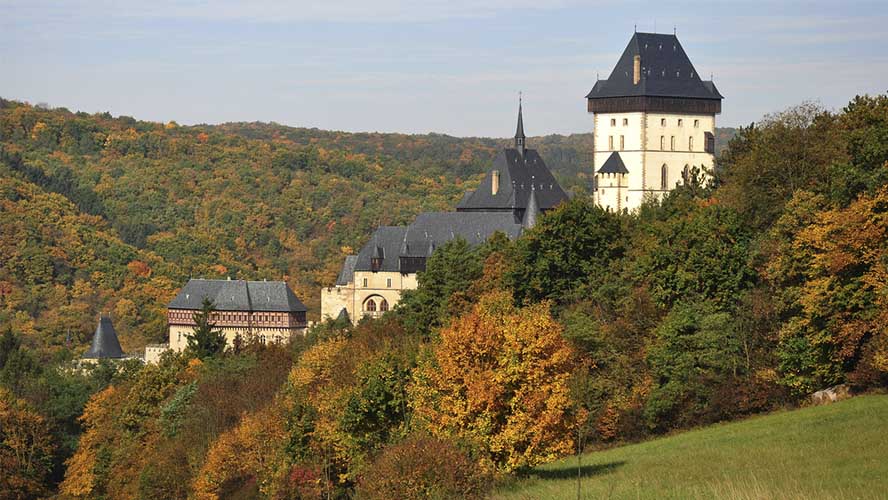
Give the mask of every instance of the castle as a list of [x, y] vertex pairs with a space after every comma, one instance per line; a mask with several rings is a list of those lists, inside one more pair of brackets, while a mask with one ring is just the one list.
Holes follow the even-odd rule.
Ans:
[[513, 148], [505, 148], [499, 152], [477, 190], [466, 192], [454, 212], [423, 212], [409, 226], [387, 226], [378, 228], [357, 255], [347, 256], [334, 286], [321, 289], [321, 319], [347, 318], [354, 323], [365, 317], [377, 317], [396, 305], [403, 291], [417, 288], [417, 274], [425, 269], [426, 262], [436, 248], [455, 238], [462, 238], [472, 245], [480, 245], [497, 231], [513, 239], [535, 224], [539, 215], [568, 198], [537, 151], [526, 147], [522, 108], [519, 102], [518, 120]]
[[595, 173], [594, 200], [603, 208], [616, 211], [631, 211], [638, 208], [646, 198], [659, 198], [683, 181], [693, 166], [705, 172], [713, 168], [715, 148], [715, 115], [720, 113], [722, 97], [712, 81], [702, 80], [675, 35], [643, 33], [635, 33], [607, 80], [598, 80], [587, 96], [587, 108], [594, 118], [594, 139], [593, 168]]

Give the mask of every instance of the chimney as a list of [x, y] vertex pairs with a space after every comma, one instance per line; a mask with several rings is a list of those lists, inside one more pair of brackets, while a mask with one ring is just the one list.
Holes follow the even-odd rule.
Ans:
[[492, 170], [491, 193], [493, 195], [497, 195], [499, 188], [499, 170]]
[[635, 55], [634, 58], [633, 82], [634, 86], [638, 84], [640, 80], [641, 67], [640, 60], [640, 55]]

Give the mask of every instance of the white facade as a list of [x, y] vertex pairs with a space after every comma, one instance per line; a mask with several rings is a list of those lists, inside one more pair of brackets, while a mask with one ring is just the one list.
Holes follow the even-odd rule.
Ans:
[[[601, 208], [617, 211], [637, 209], [646, 197], [659, 197], [681, 183], [685, 169], [695, 166], [704, 171], [712, 170], [715, 154], [706, 151], [706, 133], [715, 134], [715, 115], [641, 112], [620, 113], [594, 113], [594, 145], [593, 164], [596, 175], [596, 189], [594, 198]], [[629, 174], [606, 174], [597, 172], [613, 152], [618, 152]]]

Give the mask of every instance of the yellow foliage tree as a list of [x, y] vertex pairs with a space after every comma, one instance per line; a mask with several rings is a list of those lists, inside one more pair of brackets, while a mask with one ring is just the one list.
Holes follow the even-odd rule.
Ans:
[[568, 381], [576, 354], [562, 336], [562, 327], [552, 319], [547, 303], [515, 308], [510, 293], [494, 291], [483, 295], [471, 312], [456, 320], [441, 332], [440, 339], [429, 357], [420, 363], [411, 392], [416, 415], [426, 423], [431, 432], [439, 436], [469, 440], [484, 450], [491, 465], [504, 472], [531, 466], [554, 459], [573, 450], [572, 430], [575, 419], [571, 412]]
[[24, 401], [16, 398], [4, 388], [0, 387], [0, 499], [37, 498], [47, 494], [47, 482], [52, 465], [53, 444], [47, 423], [44, 418], [26, 405]]
[[101, 446], [106, 443], [108, 437], [103, 431], [113, 417], [115, 396], [117, 391], [113, 385], [93, 396], [86, 405], [80, 420], [84, 430], [79, 442], [77, 450], [73, 456], [67, 460], [65, 477], [60, 486], [60, 493], [77, 498], [92, 497], [96, 487], [96, 477], [94, 472], [98, 461], [98, 453]]

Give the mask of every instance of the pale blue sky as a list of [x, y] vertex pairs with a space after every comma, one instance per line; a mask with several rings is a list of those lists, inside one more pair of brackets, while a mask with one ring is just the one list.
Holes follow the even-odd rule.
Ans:
[[840, 107], [856, 94], [888, 91], [888, 2], [846, 1], [815, 2], [695, 1], [691, 2], [443, 0], [416, 2], [405, 0], [329, 0], [324, 2], [123, 0], [0, 0], [0, 96], [90, 112], [103, 111], [157, 121], [175, 120], [184, 124], [236, 121], [274, 121], [289, 125], [353, 131], [437, 132], [460, 136], [478, 135], [503, 137], [512, 135], [518, 90], [525, 92], [525, 126], [529, 135], [591, 131], [584, 98], [598, 74], [607, 77], [637, 24], [639, 31], [676, 32], [700, 75], [712, 74], [725, 99], [719, 125], [741, 125], [805, 100], [817, 100], [830, 109]]

